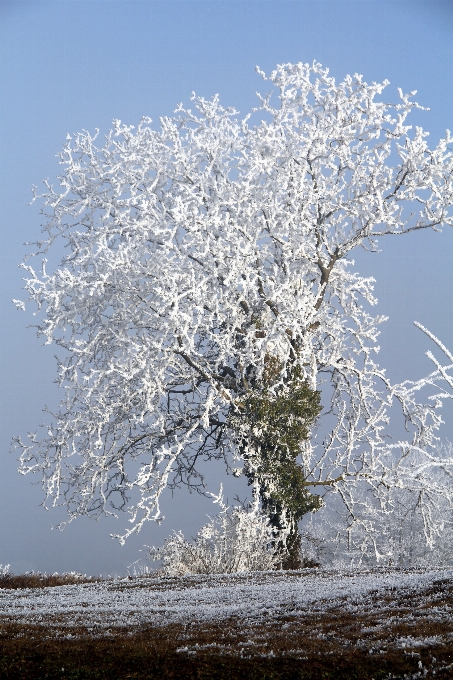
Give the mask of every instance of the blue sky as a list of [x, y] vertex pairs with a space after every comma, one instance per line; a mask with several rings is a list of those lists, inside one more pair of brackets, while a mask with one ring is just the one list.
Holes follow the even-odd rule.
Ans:
[[[78, 521], [63, 532], [49, 531], [63, 513], [47, 513], [39, 507], [42, 494], [31, 478], [17, 475], [15, 457], [8, 453], [12, 436], [32, 430], [41, 422], [43, 405], [56, 406], [54, 349], [43, 346], [28, 325], [33, 323], [32, 315], [17, 312], [10, 299], [21, 297], [21, 271], [17, 266], [26, 250], [22, 244], [37, 239], [40, 225], [39, 207], [30, 205], [31, 185], [59, 174], [56, 156], [68, 132], [99, 129], [106, 133], [113, 118], [135, 125], [144, 114], [155, 118], [170, 114], [180, 101], [188, 103], [192, 90], [208, 98], [218, 92], [223, 103], [246, 113], [256, 104], [255, 92], [267, 89], [255, 71], [256, 65], [269, 72], [277, 63], [320, 61], [339, 80], [347, 73], [361, 73], [367, 81], [391, 80], [385, 96], [395, 101], [397, 85], [406, 91], [418, 89], [417, 100], [432, 110], [418, 113], [411, 120], [430, 131], [432, 143], [453, 127], [453, 2], [449, 0], [305, 0], [1, 0], [1, 117], [0, 216], [1, 238], [1, 386], [0, 563], [11, 563], [15, 571], [37, 569], [50, 571], [79, 570], [89, 573], [124, 573], [126, 566], [140, 557], [141, 544], [160, 544], [174, 527], [193, 535], [213, 509], [210, 503], [184, 493], [166, 500], [166, 521], [159, 527], [152, 525], [122, 548], [108, 536], [126, 525], [123, 517], [117, 523]], [[416, 318], [453, 348], [453, 229], [441, 234], [426, 233], [383, 241], [380, 255], [358, 254], [356, 261], [360, 272], [375, 276], [380, 313], [391, 316], [382, 331], [380, 360], [393, 380], [421, 377], [431, 369], [424, 355], [429, 343], [411, 323]], [[453, 439], [453, 415], [451, 411], [442, 436]], [[213, 492], [218, 471], [212, 470]]]

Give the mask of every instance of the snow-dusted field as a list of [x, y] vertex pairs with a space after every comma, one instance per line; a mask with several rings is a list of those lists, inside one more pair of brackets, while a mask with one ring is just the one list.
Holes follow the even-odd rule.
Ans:
[[222, 680], [284, 680], [298, 678], [343, 680], [400, 679], [453, 679], [453, 570], [375, 570], [367, 572], [307, 570], [296, 572], [259, 572], [229, 576], [192, 576], [180, 578], [139, 577], [38, 588], [9, 588], [0, 589], [0, 677], [14, 680], [89, 678], [95, 680], [117, 680], [121, 678], [168, 680], [211, 678]]
[[[195, 576], [180, 578], [154, 578], [121, 579], [67, 586], [18, 590], [0, 589], [0, 622], [65, 627], [81, 626], [99, 634], [118, 627], [131, 629], [147, 624], [159, 626], [192, 621], [221, 621], [233, 617], [257, 622], [291, 616], [295, 617], [341, 608], [346, 612], [360, 614], [385, 613], [385, 601], [394, 608], [395, 600], [418, 593], [417, 603], [419, 607], [430, 605], [431, 616], [442, 618], [453, 617], [452, 609], [446, 602], [433, 609], [432, 590], [437, 582], [453, 584], [453, 570], [418, 572], [315, 572], [306, 570], [301, 572], [270, 572], [228, 576]], [[406, 612], [405, 619], [411, 618], [411, 612]]]

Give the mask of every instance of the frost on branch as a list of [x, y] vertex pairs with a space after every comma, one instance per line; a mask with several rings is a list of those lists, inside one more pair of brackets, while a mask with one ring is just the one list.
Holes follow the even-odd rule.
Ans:
[[[370, 485], [351, 485], [345, 502], [332, 502], [329, 513], [317, 521], [310, 518], [305, 524], [304, 536], [311, 540], [304, 543], [310, 557], [315, 544], [318, 551], [315, 556], [326, 563], [333, 563], [337, 566], [385, 564], [403, 567], [422, 566], [453, 566], [453, 444], [449, 442], [431, 447], [429, 451], [414, 448], [409, 455], [397, 456], [386, 468], [382, 486], [376, 486], [370, 495]], [[441, 381], [443, 388], [440, 393], [431, 395], [430, 399], [437, 404], [444, 400], [453, 398], [453, 356], [443, 343], [419, 323], [414, 323], [433, 341], [446, 357], [448, 363], [440, 362], [430, 350], [427, 354], [437, 369], [426, 378], [416, 382], [407, 382], [398, 388], [414, 394], [428, 385], [432, 386]]]
[[[423, 384], [392, 385], [374, 359], [381, 316], [372, 316], [373, 281], [354, 272], [350, 253], [358, 245], [375, 251], [378, 237], [453, 224], [451, 133], [430, 150], [424, 130], [407, 125], [407, 116], [416, 104], [403, 92], [395, 105], [378, 99], [387, 83], [369, 85], [356, 75], [337, 84], [318, 63], [279, 66], [268, 79], [275, 94], [261, 97], [253, 119], [194, 95], [192, 109], [178, 108], [173, 118], [162, 118], [156, 127], [145, 117], [136, 128], [117, 122], [104, 140], [85, 132], [69, 137], [60, 157], [62, 168], [59, 188], [47, 183], [43, 196], [44, 236], [35, 255], [65, 245], [67, 254], [52, 272], [25, 264], [27, 293], [42, 315], [37, 333], [61, 348], [57, 377], [65, 396], [41, 434], [16, 443], [22, 450], [20, 471], [41, 473], [47, 502], [66, 505], [70, 519], [129, 511], [131, 524], [121, 540], [150, 520], [159, 520], [161, 491], [183, 485], [204, 492], [203, 461], [216, 458], [258, 484], [264, 506], [269, 498], [282, 517], [286, 511], [278, 481], [268, 476], [265, 461], [273, 456], [257, 430], [245, 448], [242, 434], [251, 424], [243, 414], [260, 393], [278, 410], [278, 401], [290, 399], [294, 375], [313, 406], [320, 391], [323, 408], [305, 419], [306, 435], [297, 440], [301, 455], [295, 471], [294, 447], [275, 442], [279, 470], [290, 470], [309, 509], [317, 509], [332, 491], [357, 522], [364, 493], [375, 513], [386, 512], [392, 490], [418, 488], [431, 503], [438, 495], [451, 500], [451, 490], [431, 486], [429, 474], [440, 416], [435, 402], [418, 403], [420, 390], [446, 380], [440, 370]], [[388, 439], [388, 419], [396, 403], [406, 428], [397, 444]], [[276, 368], [268, 381], [267, 366]]]
[[[353, 517], [342, 504], [334, 501], [330, 506], [329, 511], [304, 521], [302, 534], [303, 538], [303, 548], [308, 557], [313, 557], [324, 564], [337, 567], [386, 565], [407, 568], [418, 566], [432, 567], [453, 566], [453, 508], [448, 496], [448, 489], [452, 486], [451, 461], [453, 454], [453, 446], [448, 442], [440, 447], [434, 460], [436, 464], [428, 470], [424, 469], [421, 473], [428, 476], [423, 485], [413, 483], [412, 489], [395, 487], [388, 492], [384, 511], [378, 512], [375, 502], [371, 504], [364, 487], [361, 495], [356, 492], [355, 503], [360, 509]], [[430, 487], [431, 494], [426, 494], [424, 489]]]

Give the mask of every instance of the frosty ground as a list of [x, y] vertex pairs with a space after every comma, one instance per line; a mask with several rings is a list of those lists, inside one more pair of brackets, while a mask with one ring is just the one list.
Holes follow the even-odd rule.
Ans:
[[3, 658], [0, 668], [3, 677], [20, 678], [124, 678], [191, 677], [254, 678], [453, 678], [453, 570], [411, 570], [333, 571], [308, 569], [295, 572], [267, 572], [216, 576], [156, 577], [121, 578], [53, 587], [0, 589], [0, 617]]

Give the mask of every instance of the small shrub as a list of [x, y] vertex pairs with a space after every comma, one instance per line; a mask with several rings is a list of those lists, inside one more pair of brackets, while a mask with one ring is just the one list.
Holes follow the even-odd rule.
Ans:
[[220, 513], [209, 521], [197, 534], [196, 538], [191, 541], [186, 540], [182, 532], [174, 532], [172, 536], [168, 537], [161, 548], [149, 548], [148, 559], [163, 561], [162, 571], [168, 576], [181, 576], [187, 574], [212, 574], [270, 570], [281, 567], [282, 555], [273, 548], [276, 544], [285, 540], [283, 533], [270, 526], [268, 517], [259, 510], [257, 503], [250, 508], [234, 507], [231, 511], [223, 502], [222, 487], [218, 496], [213, 501], [219, 503], [222, 509]]

